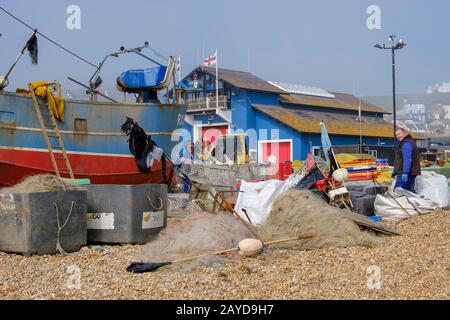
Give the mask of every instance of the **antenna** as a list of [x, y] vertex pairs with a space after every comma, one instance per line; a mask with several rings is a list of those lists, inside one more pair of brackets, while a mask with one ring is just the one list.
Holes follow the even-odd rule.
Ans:
[[248, 63], [247, 67], [247, 71], [250, 72], [250, 64], [251, 66], [250, 61], [250, 48], [248, 48], [247, 57]]

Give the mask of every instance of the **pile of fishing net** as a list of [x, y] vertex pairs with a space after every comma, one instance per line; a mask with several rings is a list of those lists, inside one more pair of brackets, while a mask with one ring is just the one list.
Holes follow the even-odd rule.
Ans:
[[[251, 237], [251, 235], [244, 225], [239, 220], [229, 213], [223, 213], [213, 214], [205, 212], [198, 212], [190, 215], [178, 224], [173, 225], [162, 231], [154, 241], [148, 243], [142, 247], [138, 256], [138, 261], [168, 261], [189, 256], [207, 254], [214, 251], [222, 249], [235, 247], [241, 240]], [[211, 260], [196, 261], [207, 265], [211, 264]], [[210, 257], [215, 261], [222, 257]]]
[[62, 179], [52, 175], [36, 175], [25, 178], [22, 182], [14, 186], [6, 188], [0, 189], [0, 192], [5, 193], [24, 193], [45, 192], [68, 191], [77, 190], [77, 187], [67, 182]]
[[335, 247], [364, 246], [371, 247], [381, 244], [384, 238], [378, 235], [374, 231], [362, 229], [353, 221], [343, 215], [341, 209], [331, 206], [321, 198], [310, 191], [294, 189], [281, 194], [273, 204], [271, 213], [267, 221], [259, 230], [263, 237], [267, 239], [279, 239], [304, 234], [310, 232], [317, 233], [316, 237], [310, 239], [283, 244], [281, 247], [302, 250]]

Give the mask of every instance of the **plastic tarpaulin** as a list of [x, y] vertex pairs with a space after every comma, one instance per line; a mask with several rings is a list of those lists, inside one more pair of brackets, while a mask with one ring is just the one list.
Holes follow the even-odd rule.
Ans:
[[252, 183], [243, 180], [241, 184], [240, 191], [235, 207], [235, 211], [245, 220], [247, 220], [246, 214], [241, 209], [245, 209], [253, 225], [261, 225], [265, 223], [270, 214], [274, 200], [283, 192], [288, 190], [288, 184], [284, 181], [274, 180]]
[[437, 203], [440, 208], [446, 208], [449, 204], [449, 198], [448, 181], [446, 177], [431, 171], [425, 171], [420, 175], [416, 179], [415, 189], [418, 195], [420, 195]]
[[153, 67], [154, 68], [135, 70], [129, 70], [121, 74], [118, 78], [118, 82], [125, 88], [142, 88], [153, 87], [159, 85], [164, 79], [167, 67], [163, 66]]
[[324, 154], [327, 161], [328, 162], [330, 161], [328, 153], [331, 148], [332, 145], [324, 123], [322, 122], [320, 123], [321, 127], [321, 141], [323, 149]]
[[401, 219], [424, 214], [430, 213], [438, 208], [438, 204], [417, 194], [408, 191], [398, 187], [395, 192], [390, 192], [384, 195], [377, 195], [374, 205], [375, 209], [375, 214], [379, 216], [384, 220], [392, 220]]

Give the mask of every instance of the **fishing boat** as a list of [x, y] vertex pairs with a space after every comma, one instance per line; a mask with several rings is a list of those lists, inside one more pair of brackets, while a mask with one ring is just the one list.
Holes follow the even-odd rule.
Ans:
[[[73, 178], [89, 178], [92, 184], [129, 184], [162, 183], [167, 181], [162, 175], [162, 161], [154, 161], [149, 173], [139, 173], [134, 157], [130, 152], [127, 138], [121, 131], [121, 126], [127, 117], [133, 118], [168, 156], [177, 142], [170, 139], [173, 131], [183, 126], [186, 106], [175, 102], [175, 98], [167, 96], [164, 104], [158, 98], [157, 91], [167, 87], [171, 80], [175, 81], [174, 62], [172, 56], [166, 65], [160, 64], [152, 68], [141, 70], [129, 70], [120, 75], [117, 80], [117, 89], [128, 93], [133, 92], [137, 97], [136, 102], [116, 102], [100, 93], [97, 88], [102, 81], [99, 75], [100, 70], [106, 58], [101, 64], [87, 86], [91, 99], [85, 101], [68, 99], [64, 100], [64, 122], [58, 122], [59, 135], [64, 144], [64, 151], [70, 164]], [[4, 76], [0, 88], [0, 186], [13, 186], [28, 176], [40, 174], [56, 174], [52, 158], [64, 160], [63, 150], [54, 150], [52, 156], [35, 107], [32, 102], [36, 101], [41, 106], [49, 102], [44, 98], [4, 90], [7, 84]], [[140, 54], [147, 43], [143, 47], [127, 50], [122, 47], [120, 51], [107, 56], [117, 56], [123, 53], [135, 52]], [[167, 159], [168, 176], [174, 168]], [[52, 132], [58, 134], [54, 128], [47, 130], [50, 137]], [[109, 101], [99, 101], [98, 95], [105, 97]], [[62, 177], [69, 177], [69, 173], [60, 172]]]

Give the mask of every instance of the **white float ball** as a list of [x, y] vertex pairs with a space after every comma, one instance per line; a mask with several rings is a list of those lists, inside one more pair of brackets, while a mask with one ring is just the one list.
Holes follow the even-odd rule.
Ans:
[[334, 180], [335, 180], [338, 182], [344, 182], [348, 181], [348, 171], [344, 168], [340, 168], [342, 169], [336, 169], [338, 170], [334, 171], [332, 176]]
[[241, 241], [240, 240], [238, 247], [240, 256], [250, 257], [258, 255], [263, 249], [264, 245], [262, 241], [257, 239], [245, 239]]

